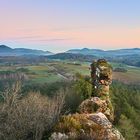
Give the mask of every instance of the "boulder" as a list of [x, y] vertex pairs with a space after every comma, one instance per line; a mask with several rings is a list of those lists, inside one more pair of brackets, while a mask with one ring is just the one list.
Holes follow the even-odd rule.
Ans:
[[123, 136], [121, 134], [118, 130], [114, 128], [112, 124], [103, 113], [99, 112], [100, 113], [84, 114], [76, 114], [64, 116], [56, 126], [55, 131], [56, 132], [52, 134], [49, 140], [66, 140], [70, 139], [75, 140], [112, 140], [124, 140]]
[[90, 113], [101, 112], [106, 115], [107, 118], [112, 122], [114, 118], [113, 112], [111, 107], [109, 106], [110, 104], [108, 103], [111, 103], [107, 101], [109, 100], [102, 100], [101, 98], [97, 97], [91, 97], [91, 98], [84, 100], [79, 107], [79, 113], [83, 114], [82, 113], [88, 114]]

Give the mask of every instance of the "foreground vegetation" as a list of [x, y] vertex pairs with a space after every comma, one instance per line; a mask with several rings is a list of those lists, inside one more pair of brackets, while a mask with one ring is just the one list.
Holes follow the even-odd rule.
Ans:
[[[17, 64], [12, 66], [1, 66], [0, 73], [0, 139], [3, 140], [42, 140], [46, 140], [50, 135], [52, 131], [54, 126], [61, 116], [61, 115], [66, 114], [73, 113], [77, 112], [78, 107], [81, 102], [85, 99], [91, 96], [92, 88], [89, 75], [90, 73], [89, 67], [89, 63], [84, 62], [82, 63], [78, 62], [64, 61], [52, 61], [42, 63], [22, 66]], [[126, 65], [118, 63], [113, 63], [113, 68], [120, 68], [127, 69], [127, 71], [115, 71], [114, 76], [115, 78], [110, 90], [111, 92], [112, 102], [115, 109], [115, 119], [114, 124], [121, 132], [126, 139], [127, 140], [140, 140], [140, 124], [139, 120], [140, 112], [140, 79], [139, 75], [140, 73], [140, 69], [136, 67], [129, 67]], [[18, 80], [20, 84], [16, 84]]]
[[[0, 139], [5, 140], [9, 140], [13, 139], [16, 140], [22, 139], [21, 140], [27, 139], [32, 140], [36, 140], [47, 139], [50, 135], [54, 125], [56, 124], [60, 116], [64, 114], [74, 113], [77, 112], [78, 107], [83, 100], [91, 96], [91, 85], [89, 82], [89, 78], [79, 75], [76, 76], [76, 81], [67, 82], [55, 83], [49, 86], [43, 87], [44, 90], [46, 90], [46, 94], [31, 92], [27, 94], [23, 94], [22, 88], [17, 84], [11, 87], [11, 89], [1, 93], [0, 116]], [[115, 118], [114, 125], [120, 130], [124, 137], [128, 140], [138, 140], [140, 136], [139, 132], [140, 128], [139, 118], [140, 114], [140, 90], [139, 86], [121, 84], [115, 81], [111, 87], [111, 93], [113, 105], [115, 109]]]
[[12, 86], [12, 89], [6, 91], [2, 94], [1, 95], [3, 100], [2, 101], [0, 105], [0, 139], [3, 140], [40, 140], [45, 136], [47, 135], [50, 130], [51, 132], [51, 130], [59, 118], [64, 102], [64, 94], [61, 92], [53, 97], [54, 98], [49, 98], [46, 96], [42, 96], [41, 94], [32, 92], [25, 96], [23, 96], [20, 92], [21, 88], [18, 82], [16, 84]]

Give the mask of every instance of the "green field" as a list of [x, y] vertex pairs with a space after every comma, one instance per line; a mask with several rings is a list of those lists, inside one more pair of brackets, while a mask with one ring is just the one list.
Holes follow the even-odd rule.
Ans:
[[[26, 72], [26, 74], [29, 78], [30, 81], [36, 83], [49, 83], [58, 81], [63, 80], [68, 80], [72, 78], [76, 73], [80, 73], [83, 75], [90, 75], [90, 63], [85, 62], [81, 62], [63, 61], [50, 61], [45, 63], [41, 63], [38, 65], [27, 65], [22, 67], [17, 65], [13, 66], [9, 66], [3, 67], [5, 66], [0, 66], [0, 71], [15, 71], [20, 68], [23, 68], [28, 70], [28, 72]], [[140, 68], [136, 67], [133, 67], [118, 63], [111, 63], [112, 67], [115, 68], [119, 67], [124, 68], [128, 71], [126, 72], [113, 72], [113, 79], [121, 81], [127, 83], [136, 83], [140, 84]]]

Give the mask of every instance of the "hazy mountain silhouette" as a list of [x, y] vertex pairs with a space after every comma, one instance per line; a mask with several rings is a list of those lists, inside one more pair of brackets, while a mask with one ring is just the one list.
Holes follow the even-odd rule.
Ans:
[[84, 48], [82, 49], [72, 49], [67, 51], [66, 53], [80, 54], [87, 55], [102, 56], [114, 56], [129, 55], [136, 55], [134, 54], [139, 55], [140, 55], [140, 48], [125, 49], [111, 50], [106, 51], [98, 49], [92, 49]]
[[[140, 48], [124, 49], [113, 50], [109, 50], [105, 51], [100, 49], [94, 49], [85, 48], [81, 49], [72, 49], [65, 52], [66, 53], [74, 54], [91, 55], [99, 57], [108, 57], [123, 56], [136, 55], [140, 55]], [[51, 55], [54, 53], [47, 51], [31, 49], [21, 48], [16, 48], [14, 49], [9, 47], [5, 45], [0, 45], [0, 56], [14, 56], [31, 55], [38, 55], [36, 56], [45, 55]], [[63, 56], [67, 54], [60, 53], [59, 56], [63, 54]]]
[[0, 56], [15, 56], [30, 55], [39, 55], [37, 56], [44, 55], [51, 55], [54, 53], [47, 51], [37, 50], [29, 49], [21, 48], [17, 48], [13, 49], [5, 45], [0, 45]]

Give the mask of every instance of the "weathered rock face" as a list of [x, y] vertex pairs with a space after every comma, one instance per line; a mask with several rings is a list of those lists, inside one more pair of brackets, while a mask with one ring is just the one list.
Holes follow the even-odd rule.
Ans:
[[104, 128], [108, 128], [106, 129], [112, 128], [112, 124], [111, 123], [103, 113], [99, 112], [100, 113], [90, 114], [88, 115], [88, 119], [91, 120], [100, 126]]
[[112, 140], [124, 140], [123, 136], [120, 133], [117, 129], [113, 128], [113, 126], [112, 124], [103, 113], [99, 112], [100, 113], [84, 114], [78, 114], [70, 115], [62, 117], [62, 118], [59, 123], [56, 127], [56, 132], [51, 135], [50, 140], [66, 140], [70, 139], [75, 140]]
[[[84, 100], [79, 107], [79, 113], [83, 114], [82, 113], [88, 114], [92, 113], [101, 112], [106, 115], [107, 118], [112, 122], [114, 120], [113, 109], [112, 104], [111, 106], [110, 99], [109, 101], [107, 100], [103, 100], [98, 97], [91, 97], [91, 98]], [[110, 103], [110, 106], [107, 105], [109, 105]]]
[[59, 133], [54, 132], [56, 133], [53, 133], [49, 139], [50, 140], [66, 140], [70, 137], [65, 134]]
[[91, 65], [91, 76], [93, 87], [93, 92], [92, 97], [83, 101], [79, 107], [79, 113], [78, 113], [71, 115], [63, 116], [58, 123], [55, 128], [55, 133], [51, 134], [50, 140], [65, 140], [69, 139], [74, 140], [124, 140], [123, 136], [121, 134], [118, 130], [114, 128], [111, 122], [114, 120], [114, 114], [113, 109], [109, 95], [109, 85], [111, 84], [112, 80], [112, 70], [110, 65], [104, 60], [98, 60], [97, 62], [93, 62]]
[[107, 107], [106, 101], [104, 100], [102, 100], [98, 97], [91, 97], [91, 98], [84, 100], [79, 107], [79, 112], [82, 113], [86, 113], [87, 114], [97, 112], [105, 112], [105, 111]]
[[[111, 103], [109, 91], [109, 86], [112, 82], [112, 68], [110, 64], [105, 60], [103, 59], [99, 59], [98, 61], [94, 61], [91, 65], [91, 76], [92, 82], [93, 92], [92, 96], [97, 98], [97, 97], [99, 98], [98, 101], [100, 101], [100, 106], [98, 110], [97, 111], [97, 112], [101, 111], [100, 112], [104, 113], [109, 120], [112, 121], [114, 120], [114, 112], [113, 107]], [[95, 106], [96, 104], [94, 99], [92, 105]], [[86, 101], [89, 102], [91, 101]]]
[[90, 114], [88, 116], [88, 120], [91, 120], [101, 129], [99, 130], [96, 129], [96, 133], [100, 135], [92, 136], [92, 138], [94, 138], [95, 140], [99, 140], [97, 139], [102, 140], [124, 140], [123, 136], [121, 134], [117, 129], [113, 128], [113, 125], [112, 124], [107, 118], [104, 114], [99, 112], [100, 113]]

